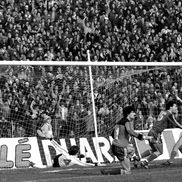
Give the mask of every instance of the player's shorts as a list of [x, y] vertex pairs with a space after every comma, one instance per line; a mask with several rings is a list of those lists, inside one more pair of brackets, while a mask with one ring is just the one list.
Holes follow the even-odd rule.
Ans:
[[123, 147], [120, 147], [113, 144], [111, 146], [111, 150], [113, 154], [113, 155], [117, 157], [119, 161], [123, 161], [125, 156], [126, 156], [125, 150], [127, 150]]
[[160, 151], [158, 152], [162, 153], [163, 151], [163, 144], [161, 136], [161, 134], [156, 132], [155, 130], [151, 129], [148, 134], [148, 136], [152, 136], [153, 137], [150, 141], [149, 139], [149, 144], [152, 150], [152, 152]]
[[60, 167], [59, 162], [59, 157], [63, 154], [60, 154], [56, 156], [55, 157], [53, 161], [53, 167]]

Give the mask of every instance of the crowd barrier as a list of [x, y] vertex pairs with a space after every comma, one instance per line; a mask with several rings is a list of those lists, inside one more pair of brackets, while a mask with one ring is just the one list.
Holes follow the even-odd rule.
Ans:
[[[0, 168], [24, 168], [29, 167], [30, 162], [34, 162], [38, 166], [43, 167], [50, 167], [52, 164], [52, 160], [55, 155], [60, 153], [57, 151], [49, 140], [40, 139], [36, 137], [30, 137], [26, 138], [0, 138]], [[79, 143], [81, 153], [90, 158], [94, 162], [111, 163], [117, 160], [113, 157], [110, 150], [110, 146], [112, 141], [112, 137], [107, 138], [103, 136], [97, 138], [99, 145], [99, 151], [96, 142], [96, 137], [89, 138], [85, 138], [73, 139], [75, 138], [67, 139], [61, 139], [57, 141], [63, 148], [67, 150], [69, 146], [74, 145]], [[163, 133], [162, 137], [164, 145], [164, 151], [163, 155], [159, 156], [156, 160], [161, 160], [168, 159], [173, 146], [178, 139], [181, 134], [182, 129], [166, 129]], [[135, 138], [135, 144], [136, 150], [139, 155], [150, 147], [147, 140], [141, 141]], [[176, 158], [182, 158], [182, 154], [179, 150]], [[145, 130], [140, 132], [145, 134], [149, 131]]]

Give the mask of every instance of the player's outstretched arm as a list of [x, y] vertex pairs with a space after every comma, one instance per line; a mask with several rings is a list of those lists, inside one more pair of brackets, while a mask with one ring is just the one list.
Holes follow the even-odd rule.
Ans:
[[130, 135], [139, 139], [139, 140], [143, 140], [143, 135], [140, 133], [135, 132], [132, 127], [130, 122], [126, 122], [126, 124], [125, 125], [127, 130]]
[[182, 129], [182, 125], [178, 122], [177, 122], [175, 118], [173, 117], [175, 125], [181, 129]]

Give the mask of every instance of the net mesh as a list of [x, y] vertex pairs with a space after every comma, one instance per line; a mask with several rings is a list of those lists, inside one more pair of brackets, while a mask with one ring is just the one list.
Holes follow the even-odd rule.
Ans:
[[[90, 85], [89, 66], [1, 66], [0, 85], [0, 137], [7, 137], [36, 136], [36, 130], [42, 125], [43, 121], [42, 115], [46, 113], [47, 115], [51, 116], [52, 120], [53, 132], [55, 137], [64, 138], [90, 136], [94, 136], [95, 134], [91, 89]], [[125, 105], [132, 105], [135, 107], [137, 114], [135, 125], [135, 129], [149, 129], [155, 121], [158, 115], [164, 108], [165, 104], [168, 99], [175, 98], [176, 93], [181, 99], [182, 95], [182, 70], [179, 66], [172, 67], [142, 66], [92, 66], [93, 89], [95, 105], [97, 128], [98, 135], [109, 136], [115, 123], [122, 117], [122, 110]], [[182, 113], [178, 113], [179, 118]]]

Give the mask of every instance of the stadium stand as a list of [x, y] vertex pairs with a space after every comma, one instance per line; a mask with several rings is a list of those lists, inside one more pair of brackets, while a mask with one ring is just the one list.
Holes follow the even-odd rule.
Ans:
[[[90, 50], [92, 61], [109, 61], [122, 62], [126, 61], [141, 62], [145, 62], [156, 61], [161, 62], [182, 61], [182, 6], [181, 1], [159, 0], [124, 0], [120, 1], [116, 0], [91, 0], [87, 1], [83, 0], [0, 0], [0, 60], [41, 61], [87, 61], [87, 57], [86, 50]], [[87, 94], [88, 74], [86, 70], [79, 70], [73, 71], [71, 67], [66, 69], [49, 67], [30, 67], [10, 67], [6, 70], [7, 76], [0, 76], [0, 83], [1, 87], [0, 100], [1, 121], [0, 133], [1, 137], [24, 136], [34, 136], [36, 128], [42, 122], [40, 114], [45, 112], [52, 116], [54, 121], [53, 125], [56, 125], [55, 107], [60, 100], [60, 106], [63, 104], [68, 110], [68, 116], [67, 120], [71, 123], [66, 126], [67, 133], [64, 135], [76, 135], [80, 136], [86, 134], [80, 131], [79, 127], [86, 128], [85, 131], [93, 133], [93, 122], [83, 122], [75, 129], [73, 123], [81, 120], [84, 121], [89, 121], [93, 120], [92, 116], [91, 99], [89, 94]], [[159, 113], [163, 108], [168, 95], [173, 92], [172, 88], [177, 88], [179, 97], [182, 91], [181, 86], [181, 68], [174, 71], [165, 70], [160, 71], [156, 70], [135, 75], [135, 78], [122, 80], [114, 82], [114, 87], [110, 90], [101, 84], [110, 79], [117, 79], [118, 75], [124, 75], [128, 72], [127, 68], [116, 69], [114, 67], [109, 70], [105, 69], [101, 70], [94, 70], [97, 77], [97, 87], [99, 87], [96, 99], [97, 116], [100, 121], [99, 132], [107, 132], [109, 121], [114, 116], [116, 111], [120, 113], [122, 110], [121, 104], [133, 103], [138, 113], [137, 120], [136, 129], [149, 129]], [[72, 74], [78, 75], [83, 78], [79, 85]], [[110, 92], [114, 93], [116, 91], [115, 96], [107, 100], [106, 97]], [[63, 88], [68, 91], [58, 98], [58, 94]], [[55, 128], [60, 126], [54, 126], [55, 131], [58, 137], [61, 134]], [[10, 126], [12, 120], [15, 124], [13, 131]], [[79, 108], [83, 108], [83, 113], [78, 113]], [[120, 102], [115, 102], [116, 98], [120, 98]], [[63, 97], [67, 99], [62, 102]], [[84, 103], [82, 97], [86, 100]]]
[[[57, 137], [64, 137], [94, 135], [92, 103], [91, 99], [88, 75], [88, 70], [83, 67], [79, 67], [74, 68], [70, 66], [7, 66], [0, 78], [0, 130], [0, 137], [27, 136], [35, 136], [37, 128], [41, 126], [43, 119], [42, 114], [46, 114], [52, 117], [53, 123], [54, 135]], [[95, 98], [96, 113], [97, 117], [99, 135], [109, 135], [113, 124], [119, 120], [122, 116], [122, 108], [124, 105], [131, 104], [135, 107], [137, 114], [135, 129], [149, 129], [155, 121], [158, 115], [163, 109], [167, 100], [172, 99], [177, 91], [180, 98], [182, 93], [182, 71], [181, 67], [153, 69], [145, 71], [140, 70], [139, 72], [133, 68], [119, 67], [107, 67], [95, 67], [94, 74], [94, 78]], [[64, 106], [64, 118], [62, 109]], [[181, 117], [181, 113], [178, 113], [178, 117]], [[130, 73], [130, 76], [125, 76]], [[59, 129], [61, 125], [63, 128]]]
[[91, 0], [87, 1], [83, 0], [0, 0], [0, 60], [20, 60], [71, 61], [86, 61], [86, 50], [90, 49], [92, 61], [135, 61], [139, 62], [158, 61], [178, 61], [182, 60], [182, 47], [181, 43], [182, 35], [182, 8], [181, 1], [175, 0], [121, 0], [104, 0], [100, 1], [96, 0]]

